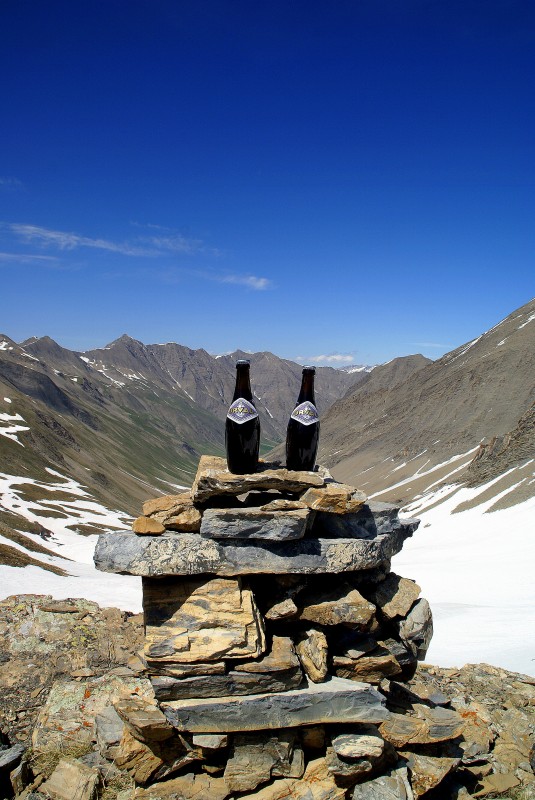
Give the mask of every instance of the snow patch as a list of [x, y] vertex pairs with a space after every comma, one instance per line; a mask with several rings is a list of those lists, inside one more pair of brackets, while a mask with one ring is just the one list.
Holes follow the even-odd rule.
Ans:
[[[19, 413], [11, 415], [3, 412], [4, 413], [0, 413], [0, 435], [10, 439], [24, 448], [24, 444], [17, 438], [19, 433], [30, 430], [29, 426], [24, 426], [17, 424], [8, 424], [11, 423], [25, 422], [24, 418]], [[2, 426], [2, 423], [9, 423], [5, 426]]]
[[528, 324], [535, 319], [535, 313], [534, 313], [529, 316], [529, 317], [525, 322], [518, 326], [517, 330], [519, 330], [523, 328]]

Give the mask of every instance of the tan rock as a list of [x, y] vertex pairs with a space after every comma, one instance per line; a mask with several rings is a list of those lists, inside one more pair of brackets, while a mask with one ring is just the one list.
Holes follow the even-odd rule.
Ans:
[[392, 713], [389, 719], [380, 725], [381, 735], [389, 742], [397, 748], [401, 748], [409, 744], [429, 744], [454, 739], [461, 735], [464, 729], [464, 721], [455, 711], [439, 707], [435, 708], [430, 708], [426, 706], [414, 706], [417, 715], [411, 716]]
[[134, 522], [132, 526], [134, 533], [141, 535], [158, 535], [165, 532], [165, 527], [158, 521], [145, 516], [139, 516]]
[[439, 785], [442, 781], [459, 763], [459, 759], [455, 758], [441, 757], [434, 757], [418, 754], [411, 752], [405, 751], [400, 753], [407, 761], [407, 765], [409, 770], [411, 786], [416, 800], [431, 789]]
[[239, 734], [234, 737], [233, 750], [225, 768], [224, 777], [231, 791], [238, 792], [250, 791], [274, 777], [286, 776], [296, 778], [302, 777], [304, 770], [304, 759], [302, 751], [298, 745], [295, 731], [280, 731], [275, 735], [271, 734], [251, 734], [247, 735]]
[[202, 520], [202, 516], [199, 510], [192, 506], [190, 508], [186, 508], [179, 513], [167, 518], [163, 524], [167, 530], [170, 530], [180, 532], [199, 532], [200, 530]]
[[261, 658], [255, 661], [249, 661], [234, 665], [233, 670], [237, 672], [260, 673], [276, 673], [280, 671], [285, 671], [299, 669], [299, 661], [297, 657], [295, 648], [292, 641], [289, 637], [273, 636], [270, 651]]
[[238, 495], [253, 490], [273, 489], [294, 492], [301, 492], [311, 486], [323, 486], [324, 478], [318, 473], [302, 471], [298, 472], [274, 467], [260, 460], [257, 472], [246, 475], [237, 475], [228, 471], [225, 458], [211, 456], [201, 456], [197, 473], [192, 488], [192, 496], [195, 502], [204, 502], [212, 497], [220, 495]]
[[296, 645], [296, 651], [304, 671], [311, 680], [316, 683], [324, 681], [328, 673], [328, 646], [327, 639], [324, 633], [315, 629], [308, 630]]
[[118, 715], [126, 724], [134, 736], [145, 743], [156, 741], [163, 741], [173, 736], [173, 730], [166, 718], [156, 704], [149, 701], [145, 698], [131, 695], [120, 699], [113, 704]]
[[386, 648], [379, 646], [369, 653], [354, 659], [347, 656], [333, 656], [333, 673], [340, 677], [377, 684], [386, 678], [395, 676], [401, 673], [400, 665], [396, 659]]
[[143, 579], [143, 600], [145, 617], [146, 635], [144, 654], [147, 659], [164, 658], [177, 663], [187, 663], [260, 656], [266, 649], [263, 621], [255, 603], [251, 590], [245, 586], [241, 578], [190, 579], [186, 580], [171, 577], [157, 580]]
[[346, 789], [337, 786], [334, 778], [327, 770], [324, 759], [320, 758], [310, 762], [307, 766], [302, 779], [295, 779], [287, 778], [275, 781], [251, 794], [241, 796], [239, 800], [344, 800], [346, 793]]
[[147, 671], [149, 675], [160, 675], [173, 677], [180, 679], [195, 676], [222, 675], [226, 673], [226, 665], [224, 661], [216, 662], [201, 662], [190, 664], [178, 664], [173, 661], [171, 655], [170, 659], [164, 658], [146, 658]]
[[293, 511], [306, 509], [308, 506], [300, 500], [291, 500], [284, 498], [277, 498], [260, 506], [258, 510], [265, 511]]
[[213, 777], [205, 773], [195, 774], [189, 773], [173, 779], [168, 780], [163, 783], [151, 786], [145, 789], [137, 788], [134, 796], [135, 800], [224, 800], [229, 796], [230, 792], [224, 778]]
[[218, 750], [228, 746], [228, 736], [225, 734], [200, 734], [192, 736], [193, 745], [208, 750]]
[[290, 618], [296, 616], [298, 612], [297, 606], [292, 598], [286, 598], [286, 599], [272, 606], [265, 614], [265, 618], [273, 621]]
[[333, 625], [342, 624], [365, 629], [370, 625], [374, 617], [375, 606], [364, 598], [357, 589], [343, 583], [335, 589], [315, 599], [308, 596], [299, 599], [299, 605], [303, 604], [299, 611], [299, 619], [308, 621], [323, 625]]
[[369, 594], [369, 598], [375, 605], [379, 607], [384, 615], [389, 619], [394, 619], [397, 617], [405, 617], [409, 612], [414, 603], [419, 597], [421, 589], [414, 581], [401, 577], [396, 574], [391, 572], [383, 581], [374, 587], [373, 591]]
[[300, 500], [313, 510], [337, 514], [344, 514], [357, 512], [363, 506], [367, 499], [366, 495], [361, 491], [350, 485], [334, 483], [327, 483], [322, 487], [314, 487], [309, 489], [301, 496]]
[[143, 785], [152, 779], [157, 780], [167, 777], [193, 761], [198, 760], [201, 756], [200, 752], [188, 746], [182, 738], [178, 737], [161, 742], [152, 742], [150, 746], [134, 737], [125, 725], [122, 738], [116, 753], [114, 762], [118, 768], [126, 770], [136, 783]]
[[98, 769], [90, 768], [76, 759], [66, 758], [60, 761], [49, 779], [41, 785], [40, 790], [53, 800], [97, 800], [99, 788], [101, 781]]
[[53, 684], [46, 702], [39, 712], [32, 736], [32, 745], [35, 752], [61, 751], [66, 743], [80, 745], [89, 744], [94, 736], [95, 717], [123, 695], [133, 693], [143, 697], [155, 698], [150, 682], [146, 679], [137, 677], [124, 677], [107, 674], [99, 678], [95, 678], [84, 681], [58, 681]]
[[512, 773], [494, 773], [482, 779], [476, 792], [471, 795], [476, 798], [495, 794], [502, 795], [503, 793], [520, 785], [520, 780]]
[[143, 505], [143, 514], [148, 517], [152, 516], [158, 513], [165, 512], [170, 512], [171, 517], [175, 513], [176, 509], [184, 507], [192, 503], [191, 493], [188, 491], [175, 495], [171, 495], [163, 496], [147, 501]]
[[385, 741], [381, 735], [377, 726], [373, 725], [362, 725], [351, 732], [340, 734], [332, 738], [331, 742], [333, 749], [338, 756], [349, 759], [356, 759], [367, 758], [376, 760], [381, 758], [385, 749]]

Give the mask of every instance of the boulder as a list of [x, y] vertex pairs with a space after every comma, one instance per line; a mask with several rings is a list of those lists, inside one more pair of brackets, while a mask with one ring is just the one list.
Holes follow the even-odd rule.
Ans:
[[123, 695], [133, 693], [142, 697], [154, 698], [152, 687], [147, 679], [135, 677], [125, 677], [107, 674], [99, 678], [95, 678], [84, 681], [57, 681], [53, 684], [45, 704], [40, 710], [32, 736], [32, 745], [35, 752], [46, 752], [52, 750], [61, 750], [65, 743], [80, 745], [88, 744], [93, 740], [95, 717]]
[[373, 587], [372, 591], [368, 593], [368, 597], [375, 605], [379, 607], [386, 618], [392, 620], [399, 617], [405, 617], [419, 596], [421, 589], [414, 581], [401, 577], [394, 573], [390, 573], [382, 582]]
[[371, 686], [337, 678], [332, 678], [325, 683], [311, 684], [304, 688], [279, 693], [186, 700], [162, 703], [162, 709], [170, 722], [177, 730], [195, 733], [210, 733], [274, 729], [335, 722], [380, 722], [388, 718], [389, 713], [384, 706], [384, 698]]
[[398, 766], [389, 772], [360, 784], [355, 787], [351, 796], [352, 800], [414, 800], [414, 796], [408, 778], [408, 773], [406, 768], [402, 766]]
[[65, 758], [60, 760], [56, 768], [48, 780], [40, 786], [40, 791], [53, 800], [97, 800], [99, 787], [101, 782], [100, 774], [98, 769], [87, 767], [78, 760], [70, 758]]
[[366, 501], [366, 495], [361, 491], [349, 485], [334, 482], [330, 482], [321, 487], [314, 487], [309, 489], [301, 496], [300, 500], [307, 505], [310, 509], [335, 514], [342, 514], [353, 513], [359, 511]]
[[251, 474], [239, 475], [229, 472], [224, 458], [205, 455], [200, 458], [198, 469], [192, 488], [192, 496], [195, 503], [202, 503], [214, 497], [221, 495], [240, 495], [252, 490], [268, 490], [272, 489], [299, 493], [312, 486], [320, 486], [324, 485], [324, 479], [319, 473], [290, 471], [282, 468], [275, 468], [270, 464], [260, 461], [257, 472]]
[[286, 778], [278, 780], [261, 788], [253, 794], [242, 795], [239, 800], [345, 800], [345, 789], [337, 786], [333, 777], [327, 770], [324, 759], [320, 758], [309, 762], [302, 778]]
[[241, 734], [234, 737], [232, 754], [225, 767], [224, 778], [231, 791], [236, 792], [250, 791], [274, 777], [282, 777], [301, 778], [304, 772], [304, 758], [303, 753], [297, 742], [296, 733], [292, 731], [279, 731], [276, 735], [260, 734]]
[[163, 524], [154, 519], [140, 515], [134, 522], [132, 526], [133, 532], [139, 535], [158, 535], [165, 532], [165, 528]]
[[143, 581], [143, 599], [146, 634], [144, 653], [147, 658], [164, 658], [177, 663], [187, 663], [205, 661], [217, 661], [223, 658], [240, 658], [259, 655], [265, 651], [265, 639], [263, 621], [258, 611], [251, 591], [243, 585], [240, 578], [225, 578], [186, 580], [169, 579]]
[[239, 508], [235, 509], [208, 509], [204, 512], [200, 529], [201, 536], [212, 539], [234, 539], [280, 541], [289, 541], [303, 538], [307, 529], [311, 513], [308, 509], [286, 510], [265, 510], [261, 508]]
[[157, 705], [144, 698], [131, 695], [120, 699], [114, 703], [115, 710], [134, 736], [141, 741], [148, 743], [156, 741], [163, 741], [172, 737], [174, 732], [166, 718]]
[[423, 660], [427, 652], [433, 633], [433, 628], [432, 613], [428, 601], [422, 597], [414, 605], [406, 618], [399, 623], [399, 634], [401, 639], [412, 651], [418, 660]]
[[438, 786], [443, 780], [459, 763], [458, 758], [428, 756], [417, 753], [402, 751], [400, 754], [406, 759], [409, 772], [411, 785], [415, 800], [416, 800], [430, 790]]
[[375, 606], [364, 598], [357, 589], [352, 588], [347, 584], [343, 583], [338, 587], [314, 598], [307, 594], [298, 599], [299, 610], [298, 615], [299, 619], [325, 626], [342, 624], [361, 629], [367, 628], [373, 619], [375, 611]]
[[302, 666], [306, 674], [312, 682], [319, 683], [326, 679], [328, 672], [328, 646], [327, 639], [324, 633], [315, 629], [310, 629], [304, 633], [296, 645], [296, 651]]
[[189, 773], [143, 789], [136, 789], [135, 800], [225, 800], [230, 794], [227, 784], [223, 778], [213, 777], [204, 773], [197, 774]]

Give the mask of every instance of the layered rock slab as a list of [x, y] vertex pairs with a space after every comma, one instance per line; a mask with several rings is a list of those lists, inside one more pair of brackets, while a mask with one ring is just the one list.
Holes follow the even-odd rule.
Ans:
[[201, 536], [212, 539], [244, 539], [276, 541], [289, 541], [304, 538], [312, 512], [307, 509], [283, 510], [267, 510], [260, 508], [242, 508], [240, 509], [208, 509], [204, 512], [200, 528]]
[[214, 574], [220, 576], [235, 576], [253, 574], [278, 574], [295, 573], [300, 574], [333, 573], [371, 569], [387, 562], [402, 549], [405, 539], [411, 535], [414, 529], [413, 525], [400, 525], [396, 529], [367, 539], [349, 538], [339, 539], [311, 538], [290, 542], [260, 542], [254, 545], [248, 542], [233, 541], [227, 542], [206, 539], [194, 534], [178, 534], [166, 533], [156, 537], [147, 536], [139, 537], [129, 531], [122, 531], [100, 535], [93, 560], [100, 571], [151, 577], [174, 575], [189, 575]]
[[325, 723], [380, 722], [388, 719], [389, 714], [384, 705], [384, 697], [370, 685], [337, 678], [332, 678], [322, 684], [309, 684], [306, 688], [278, 693], [204, 699], [184, 700], [162, 703], [162, 709], [168, 720], [177, 730], [198, 733], [234, 732], [286, 728]]
[[203, 503], [215, 496], [226, 495], [239, 495], [252, 490], [277, 490], [300, 493], [310, 487], [316, 487], [323, 486], [325, 482], [323, 476], [316, 472], [294, 471], [278, 468], [273, 465], [260, 461], [257, 472], [244, 475], [238, 475], [228, 471], [225, 458], [206, 455], [201, 456], [197, 473], [192, 488], [191, 495], [195, 503]]
[[218, 578], [211, 580], [177, 580], [170, 577], [159, 580], [144, 580], [143, 585], [143, 602], [145, 618], [146, 635], [144, 652], [147, 658], [166, 658], [178, 663], [217, 661], [223, 657], [230, 658], [257, 657], [265, 651], [265, 639], [263, 623], [250, 589], [243, 585], [241, 579], [231, 578]]

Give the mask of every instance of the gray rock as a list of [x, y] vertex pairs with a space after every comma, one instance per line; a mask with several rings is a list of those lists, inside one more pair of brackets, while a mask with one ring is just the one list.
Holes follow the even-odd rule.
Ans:
[[433, 622], [431, 609], [428, 602], [425, 598], [421, 598], [415, 604], [405, 619], [399, 623], [399, 632], [401, 640], [410, 648], [418, 660], [424, 660], [433, 634]]
[[193, 745], [208, 750], [218, 750], [228, 746], [228, 736], [224, 734], [200, 734], [192, 736]]
[[97, 745], [101, 754], [108, 759], [113, 760], [118, 751], [124, 728], [124, 723], [117, 713], [114, 707], [110, 705], [95, 717], [95, 726]]
[[346, 538], [361, 538], [366, 539], [373, 538], [380, 534], [404, 528], [409, 528], [411, 534], [419, 526], [419, 519], [405, 519], [401, 521], [398, 516], [399, 507], [392, 504], [376, 502], [371, 502], [363, 506], [358, 512], [346, 514], [335, 514], [317, 511], [312, 528], [312, 534], [321, 538], [325, 537]]
[[408, 778], [408, 773], [406, 767], [397, 767], [386, 774], [367, 781], [356, 786], [352, 795], [352, 800], [414, 800], [414, 796]]
[[242, 509], [207, 509], [203, 515], [200, 530], [201, 536], [212, 539], [236, 539], [282, 541], [294, 540], [303, 538], [313, 513], [306, 509], [268, 511], [256, 508], [246, 508]]
[[25, 751], [25, 746], [21, 744], [16, 744], [4, 750], [0, 751], [0, 771], [5, 771], [7, 772], [15, 768], [20, 761]]
[[181, 700], [162, 704], [162, 709], [170, 722], [177, 730], [195, 733], [206, 733], [260, 730], [339, 722], [381, 722], [390, 716], [384, 705], [384, 697], [369, 685], [332, 677], [327, 683], [310, 684], [305, 688], [280, 693], [251, 695], [240, 697], [230, 696], [218, 699]]
[[366, 539], [303, 539], [291, 542], [259, 542], [255, 544], [236, 541], [230, 543], [206, 539], [198, 535], [165, 533], [160, 536], [137, 536], [129, 531], [120, 531], [101, 535], [96, 546], [94, 559], [97, 568], [105, 572], [146, 576], [196, 575], [210, 573], [221, 576], [233, 576], [251, 574], [293, 574], [336, 573], [376, 568], [402, 549], [405, 539], [412, 534], [413, 527], [403, 525], [394, 530]]
[[259, 785], [268, 781], [273, 777], [282, 777], [301, 778], [304, 772], [304, 759], [303, 752], [298, 745], [295, 732], [291, 731], [279, 731], [276, 735], [258, 734], [238, 735], [234, 737], [233, 752], [227, 763], [224, 774], [224, 778], [231, 791], [236, 792], [251, 791]]

